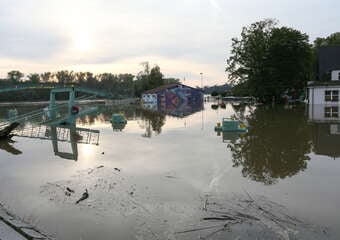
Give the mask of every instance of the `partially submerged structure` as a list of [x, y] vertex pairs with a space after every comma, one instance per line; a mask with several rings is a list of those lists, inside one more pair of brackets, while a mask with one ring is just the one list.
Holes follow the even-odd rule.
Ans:
[[202, 110], [203, 106], [203, 93], [201, 89], [192, 88], [192, 87], [181, 84], [169, 84], [171, 85], [166, 85], [153, 89], [147, 91], [142, 94], [143, 107], [150, 110], [161, 112], [165, 114], [174, 116], [179, 117], [183, 117], [191, 114], [198, 111]]
[[314, 150], [316, 154], [327, 156], [334, 158], [340, 157], [340, 152], [338, 149], [337, 145], [340, 140], [340, 113], [339, 115], [340, 101], [339, 97], [340, 93], [340, 46], [330, 46], [326, 47], [321, 47], [318, 52], [318, 81], [308, 82], [308, 104], [309, 102], [308, 113], [309, 121], [313, 123], [313, 136]]
[[203, 102], [203, 93], [201, 89], [192, 88], [192, 87], [181, 84], [169, 84], [171, 85], [166, 85], [155, 88], [147, 91], [142, 94], [142, 101], [145, 103], [153, 103], [163, 105], [167, 105], [171, 104], [176, 105], [182, 102], [192, 103], [193, 102]]
[[340, 81], [340, 46], [330, 46], [326, 47], [321, 47], [318, 52], [318, 80], [316, 81], [309, 82], [307, 87], [308, 91], [309, 114], [311, 119], [318, 119], [322, 118], [334, 120], [340, 120], [339, 115], [339, 109], [340, 101], [339, 103]]

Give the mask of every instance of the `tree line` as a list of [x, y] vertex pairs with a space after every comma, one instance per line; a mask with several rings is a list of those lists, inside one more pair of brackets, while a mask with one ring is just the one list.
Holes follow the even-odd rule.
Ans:
[[249, 26], [243, 27], [240, 37], [234, 38], [232, 40], [231, 52], [226, 64], [226, 72], [228, 73], [230, 82], [233, 86], [233, 95], [245, 95], [257, 97], [261, 102], [277, 101], [281, 99], [283, 95], [289, 95], [297, 98], [304, 90], [308, 81], [314, 81], [318, 79], [317, 65], [317, 59], [318, 49], [323, 46], [340, 45], [340, 33], [335, 33], [325, 38], [317, 38], [311, 45], [308, 35], [298, 30], [286, 26], [278, 27], [278, 21], [273, 19], [265, 19], [265, 20], [253, 23]]
[[[90, 72], [76, 72], [67, 70], [63, 70], [55, 72], [31, 73], [25, 76], [24, 73], [17, 70], [9, 71], [6, 79], [0, 79], [0, 88], [11, 87], [15, 87], [19, 85], [33, 85], [38, 84], [44, 86], [77, 86], [108, 91], [116, 98], [138, 97], [145, 91], [166, 84], [179, 83], [179, 79], [173, 78], [165, 78], [158, 65], [151, 67], [147, 61], [141, 64], [143, 68], [137, 75], [129, 74], [131, 73], [120, 74], [106, 73], [98, 74], [94, 74]], [[0, 101], [29, 100], [47, 100], [49, 95], [49, 90], [41, 88], [43, 89], [34, 89], [27, 91], [23, 94], [13, 96], [13, 94], [0, 94]]]

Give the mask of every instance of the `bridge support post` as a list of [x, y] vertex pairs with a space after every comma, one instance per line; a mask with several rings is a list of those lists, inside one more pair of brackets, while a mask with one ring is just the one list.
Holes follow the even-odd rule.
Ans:
[[52, 91], [50, 93], [50, 100], [48, 112], [49, 112], [49, 117], [50, 119], [54, 119], [56, 116], [55, 117], [56, 105], [56, 97], [55, 95], [56, 93]]
[[50, 97], [49, 110], [51, 110], [55, 108], [55, 103], [56, 99], [55, 94], [52, 90], [50, 93]]
[[72, 89], [69, 93], [69, 101], [68, 106], [69, 114], [72, 114], [72, 106], [74, 106], [75, 98], [75, 90], [73, 86]]

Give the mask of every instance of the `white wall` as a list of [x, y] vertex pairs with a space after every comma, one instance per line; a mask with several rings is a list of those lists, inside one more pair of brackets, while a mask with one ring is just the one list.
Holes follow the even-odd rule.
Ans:
[[339, 104], [339, 101], [338, 103], [334, 102], [326, 102], [325, 99], [325, 91], [328, 90], [338, 90], [340, 93], [340, 86], [336, 87], [331, 86], [327, 87], [313, 87], [309, 88], [309, 104], [315, 104], [330, 105]]
[[339, 121], [340, 119], [340, 114], [338, 118], [333, 117], [327, 118], [325, 116], [325, 107], [335, 106], [339, 106], [339, 111], [340, 109], [340, 105], [336, 104], [331, 105], [311, 104], [309, 104], [308, 107], [308, 115], [309, 121], [316, 122], [330, 122]]
[[339, 81], [340, 79], [340, 70], [334, 70], [336, 71], [332, 71], [331, 78], [332, 81]]

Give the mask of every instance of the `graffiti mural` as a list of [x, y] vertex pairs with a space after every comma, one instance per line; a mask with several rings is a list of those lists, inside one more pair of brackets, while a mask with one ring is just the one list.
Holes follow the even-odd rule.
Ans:
[[203, 95], [200, 90], [183, 85], [174, 85], [176, 86], [165, 87], [154, 91], [153, 94], [157, 94], [158, 98], [157, 103], [144, 103], [144, 107], [147, 109], [157, 111], [169, 115], [179, 117], [184, 117], [199, 111], [203, 110]]

